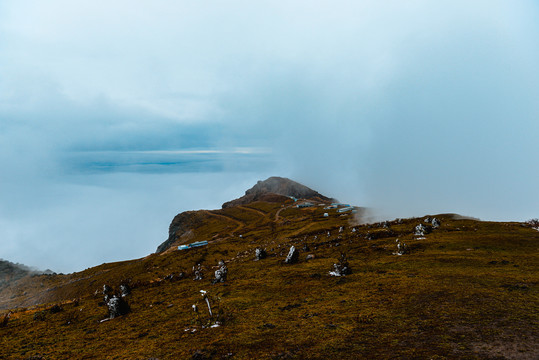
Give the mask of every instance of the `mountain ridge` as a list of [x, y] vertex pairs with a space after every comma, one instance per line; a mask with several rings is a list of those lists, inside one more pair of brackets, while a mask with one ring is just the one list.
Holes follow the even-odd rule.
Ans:
[[[178, 214], [168, 228], [173, 240], [166, 250], [143, 258], [104, 264], [71, 274], [24, 276], [0, 291], [0, 309], [5, 309], [3, 322], [0, 313], [0, 359], [112, 358], [123, 359], [353, 359], [362, 358], [385, 359], [536, 359], [539, 355], [536, 312], [539, 287], [538, 261], [539, 223], [489, 222], [447, 214], [432, 214], [421, 217], [359, 224], [351, 208], [312, 201], [312, 206], [285, 196], [271, 193], [272, 201], [257, 200], [215, 210], [202, 210]], [[179, 250], [174, 245], [206, 241], [203, 246]], [[117, 303], [124, 304], [122, 313], [113, 313]]]
[[[307, 200], [325, 203], [335, 200], [325, 196], [295, 181], [282, 177], [272, 176], [265, 180], [258, 181], [254, 186], [244, 192], [246, 194], [239, 198], [226, 202], [222, 206], [222, 210], [240, 206], [244, 206], [258, 201], [274, 203], [280, 203], [285, 202], [291, 198], [296, 199]], [[210, 211], [194, 211], [190, 210], [176, 215], [169, 226], [169, 235], [167, 239], [157, 247], [156, 253], [161, 253], [168, 250], [174, 245], [180, 244], [191, 238], [196, 228], [203, 225], [208, 216], [221, 216], [218, 210]]]

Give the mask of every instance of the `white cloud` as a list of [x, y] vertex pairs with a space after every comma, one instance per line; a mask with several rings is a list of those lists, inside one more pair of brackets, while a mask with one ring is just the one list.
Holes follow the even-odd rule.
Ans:
[[[55, 268], [33, 258], [16, 258], [19, 252], [43, 233], [50, 248], [68, 248], [77, 231], [76, 218], [89, 218], [82, 236], [90, 254], [93, 239], [124, 238], [130, 230], [129, 209], [140, 209], [137, 225], [151, 215], [143, 210], [152, 208], [157, 216], [133, 245], [133, 253], [112, 252], [120, 259], [154, 250], [175, 211], [214, 205], [218, 195], [203, 196], [226, 178], [234, 179], [236, 192], [267, 176], [271, 166], [254, 169], [255, 161], [234, 166], [240, 156], [266, 156], [277, 164], [278, 175], [290, 176], [330, 196], [362, 205], [371, 205], [393, 216], [421, 215], [427, 212], [455, 211], [490, 219], [537, 217], [539, 197], [534, 181], [539, 175], [533, 156], [538, 153], [539, 77], [539, 9], [534, 1], [318, 1], [235, 1], [217, 2], [159, 1], [1, 1], [0, 5], [0, 212], [4, 239], [10, 239], [2, 258]], [[184, 174], [93, 174], [82, 186], [67, 162], [80, 155], [107, 154], [116, 162], [129, 156], [142, 157], [209, 156], [219, 159], [222, 173]], [[145, 185], [157, 184], [189, 200], [181, 205], [168, 202], [171, 197], [165, 190], [143, 195]], [[116, 205], [99, 217], [100, 202], [111, 197]], [[192, 198], [174, 187], [177, 182], [186, 188], [195, 187], [198, 195]], [[72, 269], [76, 266], [56, 259], [59, 268]], [[85, 264], [101, 259], [94, 253]], [[162, 203], [168, 203], [166, 213], [158, 210]], [[241, 182], [244, 168], [252, 168]], [[119, 180], [131, 182], [124, 190]]]

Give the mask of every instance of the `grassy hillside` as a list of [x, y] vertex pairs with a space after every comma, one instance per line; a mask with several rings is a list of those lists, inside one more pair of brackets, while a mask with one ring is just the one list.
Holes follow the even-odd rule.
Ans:
[[[538, 298], [539, 231], [520, 223], [484, 222], [460, 218], [452, 215], [435, 215], [442, 225], [421, 239], [414, 235], [414, 228], [425, 219], [406, 219], [383, 224], [357, 225], [353, 215], [343, 215], [320, 207], [297, 209], [291, 199], [281, 203], [259, 202], [219, 210], [199, 212], [204, 221], [174, 244], [210, 240], [209, 246], [180, 251], [170, 250], [141, 259], [101, 265], [75, 274], [26, 277], [1, 294], [0, 307], [14, 312], [6, 326], [0, 328], [0, 358], [11, 359], [338, 359], [374, 358], [379, 359], [539, 359]], [[132, 312], [109, 320], [107, 308], [103, 303], [102, 287], [105, 283], [116, 289], [122, 283], [128, 283], [133, 291], [126, 298]], [[353, 273], [342, 278], [328, 275], [343, 253]], [[225, 283], [212, 284], [213, 274], [222, 258], [228, 267], [228, 279]], [[300, 250], [299, 263], [285, 265], [284, 260], [292, 244]], [[193, 281], [193, 267], [201, 263], [205, 279]], [[396, 239], [408, 245], [408, 254], [396, 255]], [[266, 248], [267, 259], [254, 261], [256, 247]], [[214, 316], [210, 317], [200, 290], [207, 291]], [[198, 314], [191, 308], [196, 303]]]

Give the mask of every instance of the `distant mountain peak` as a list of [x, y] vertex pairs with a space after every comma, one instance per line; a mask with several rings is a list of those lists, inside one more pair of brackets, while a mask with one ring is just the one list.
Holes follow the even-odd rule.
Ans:
[[278, 195], [297, 198], [324, 201], [330, 201], [331, 199], [306, 186], [287, 178], [274, 176], [263, 181], [259, 181], [251, 188], [246, 191], [244, 196], [234, 200], [224, 203], [222, 208], [226, 208], [239, 205], [247, 204], [256, 201], [262, 201], [266, 200], [273, 195]]

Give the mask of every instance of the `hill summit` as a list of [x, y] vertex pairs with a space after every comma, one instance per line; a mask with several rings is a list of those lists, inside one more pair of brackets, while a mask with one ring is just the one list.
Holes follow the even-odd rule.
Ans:
[[235, 206], [248, 204], [255, 201], [270, 201], [277, 195], [305, 199], [323, 201], [323, 202], [333, 200], [304, 185], [286, 178], [273, 176], [263, 181], [259, 181], [251, 188], [246, 191], [244, 196], [234, 200], [227, 202], [222, 205], [223, 209]]
[[490, 222], [449, 214], [430, 214], [420, 217], [357, 224], [361, 208], [317, 200], [321, 195], [288, 179], [272, 178], [257, 184], [238, 200], [252, 202], [215, 210], [188, 211], [177, 215], [169, 227], [169, 238], [159, 251], [143, 258], [104, 264], [71, 274], [27, 275], [0, 287], [0, 359], [206, 359], [210, 360], [359, 359], [539, 359], [539, 329], [537, 322], [539, 291], [539, 253], [539, 219], [526, 222]]
[[[245, 191], [245, 195], [237, 199], [224, 203], [221, 211], [243, 206], [259, 201], [282, 204], [287, 201], [291, 201], [290, 198], [310, 200], [320, 202], [328, 202], [333, 200], [299, 183], [283, 177], [271, 177], [263, 181], [259, 181], [251, 188]], [[160, 253], [166, 251], [176, 245], [190, 241], [197, 237], [201, 228], [207, 228], [215, 217], [230, 217], [230, 214], [217, 211], [212, 212], [202, 211], [186, 211], [175, 216], [169, 227], [169, 237], [157, 247], [156, 253]]]

